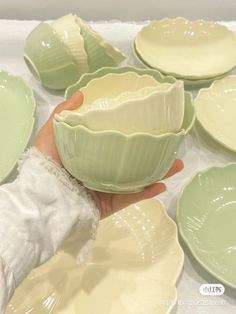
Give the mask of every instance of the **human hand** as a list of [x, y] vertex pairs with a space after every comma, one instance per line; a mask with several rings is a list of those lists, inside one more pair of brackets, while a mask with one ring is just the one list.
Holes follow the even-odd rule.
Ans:
[[57, 149], [55, 141], [53, 126], [53, 118], [55, 114], [55, 113], [59, 113], [64, 110], [72, 110], [78, 108], [83, 102], [83, 95], [82, 93], [78, 91], [71, 98], [66, 101], [63, 102], [56, 107], [52, 113], [47, 121], [40, 130], [36, 138], [35, 143], [35, 147], [43, 154], [50, 157], [56, 162], [60, 165], [62, 165]]
[[[151, 198], [165, 191], [166, 189], [165, 184], [159, 182], [147, 187], [140, 192], [129, 194], [118, 194], [106, 193], [88, 190], [95, 202], [100, 212], [101, 218], [104, 218], [114, 213], [119, 210], [139, 201], [146, 199]], [[75, 109], [80, 106], [83, 102], [83, 94], [80, 92], [76, 92], [70, 99], [58, 105], [53, 112], [48, 120], [39, 132], [35, 142], [35, 146], [41, 153], [50, 157], [56, 162], [60, 165], [62, 165], [56, 146], [53, 128], [53, 117], [55, 113], [59, 113], [63, 110], [71, 110]], [[183, 162], [177, 159], [168, 173], [166, 177], [170, 177], [183, 169]]]
[[[95, 201], [98, 208], [99, 208], [100, 214], [102, 219], [114, 213], [119, 210], [128, 206], [134, 203], [136, 203], [142, 200], [151, 198], [165, 191], [166, 187], [164, 183], [158, 182], [145, 188], [140, 192], [129, 194], [115, 194], [99, 192], [90, 190], [92, 196]], [[172, 176], [182, 170], [184, 166], [182, 160], [176, 159], [171, 168], [167, 174], [165, 178]]]

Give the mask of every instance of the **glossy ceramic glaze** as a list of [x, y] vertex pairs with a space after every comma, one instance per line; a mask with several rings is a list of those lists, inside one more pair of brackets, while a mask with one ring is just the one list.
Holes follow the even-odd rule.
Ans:
[[[159, 89], [160, 83], [153, 91], [153, 87], [148, 94], [146, 89], [141, 90], [143, 95], [136, 95], [141, 97], [129, 99], [126, 94], [126, 99], [118, 105], [113, 105], [109, 108], [100, 110], [100, 108], [87, 111], [86, 113], [66, 111], [64, 111], [56, 117], [58, 118], [71, 126], [82, 125], [94, 131], [113, 130], [121, 132], [125, 134], [131, 134], [137, 132], [142, 132], [157, 135], [171, 132], [176, 133], [180, 131], [183, 122], [184, 110], [184, 96], [183, 81], [176, 81], [174, 84], [170, 85], [163, 84], [165, 88]], [[110, 89], [108, 84], [106, 89]]]
[[198, 173], [184, 189], [178, 202], [177, 219], [179, 230], [183, 238], [189, 247], [193, 254], [200, 264], [219, 280], [236, 289], [236, 256], [235, 252], [236, 244], [236, 238], [235, 234], [236, 226], [236, 164], [230, 164], [224, 167], [215, 167], [208, 169], [204, 172]]
[[87, 24], [83, 20], [76, 16], [77, 23], [81, 29], [81, 32], [84, 39], [85, 44], [85, 48], [87, 52], [88, 56], [89, 68], [90, 66], [90, 72], [93, 72], [102, 67], [107, 66], [116, 66], [120, 64], [126, 58], [124, 54], [122, 54], [119, 50], [104, 39]]
[[207, 89], [201, 89], [195, 100], [196, 114], [198, 120], [205, 130], [217, 141], [222, 144], [229, 149], [236, 152], [236, 125], [235, 121], [236, 111], [236, 76], [232, 75], [216, 81]]
[[160, 70], [165, 73], [171, 74], [179, 78], [194, 79], [213, 78], [229, 71], [236, 66], [236, 57], [235, 53], [236, 47], [236, 35], [224, 26], [217, 23], [200, 20], [194, 21], [189, 21], [184, 18], [179, 17], [174, 19], [166, 19], [153, 21], [139, 32], [135, 40], [136, 49], [143, 60], [151, 66]]
[[191, 94], [185, 92], [185, 108], [184, 119], [182, 129], [179, 133], [172, 133], [156, 136], [145, 133], [134, 133], [130, 135], [126, 135], [120, 132], [111, 130], [94, 132], [81, 125], [72, 127], [63, 122], [59, 122], [54, 119], [54, 127], [58, 151], [64, 166], [69, 172], [86, 186], [92, 189], [107, 192], [122, 193], [135, 192], [163, 178], [170, 168], [175, 159], [180, 144], [184, 136], [189, 130], [194, 122], [194, 111]]
[[155, 87], [161, 84], [148, 74], [141, 75], [133, 71], [128, 71], [121, 73], [108, 73], [103, 76], [97, 78], [91, 79], [86, 86], [80, 88], [80, 90], [84, 96], [84, 101], [83, 106], [79, 107], [76, 111], [81, 112], [86, 111], [90, 108], [93, 109], [93, 103], [97, 101], [102, 98], [111, 98], [113, 99], [118, 97], [125, 92], [136, 92], [145, 87]]
[[163, 204], [153, 198], [129, 207], [100, 222], [92, 260], [86, 267], [78, 267], [74, 258], [63, 252], [59, 252], [54, 258], [44, 265], [34, 270], [31, 274], [16, 291], [8, 307], [6, 314], [17, 313], [25, 314], [30, 312], [34, 313], [76, 314], [80, 313], [87, 314], [95, 313], [112, 314], [135, 314], [140, 313], [157, 314], [168, 314], [174, 305], [177, 298], [176, 282], [183, 266], [184, 254], [178, 242], [177, 229], [175, 224], [167, 215]]
[[78, 80], [79, 76], [78, 66], [71, 56], [67, 51], [51, 26], [46, 23], [40, 23], [26, 38], [24, 50], [24, 59], [29, 69], [36, 79], [37, 79], [46, 87], [52, 89], [64, 89]]
[[[77, 110], [73, 110], [73, 114], [75, 112], [85, 113], [91, 110], [105, 110], [117, 107], [118, 106], [125, 102], [137, 99], [141, 99], [145, 97], [158, 90], [159, 91], [166, 91], [170, 88], [171, 84], [167, 83], [162, 84], [154, 80], [154, 86], [151, 86], [143, 87], [135, 91], [131, 91], [123, 92], [116, 97], [110, 98], [101, 98], [96, 100], [91, 104], [87, 104], [83, 103], [83, 106], [79, 107]], [[146, 75], [142, 76], [143, 77]]]
[[65, 46], [65, 47], [74, 59], [78, 66], [79, 74], [81, 75], [85, 73], [89, 72], [89, 69], [87, 53], [84, 46], [84, 40], [81, 31], [80, 27], [76, 21], [76, 17], [71, 14], [69, 14], [58, 19], [50, 25], [55, 31], [60, 39], [61, 39]]
[[[89, 73], [85, 74], [74, 84], [68, 87], [65, 93], [65, 98], [67, 99], [73, 95], [77, 90], [82, 90], [85, 95], [88, 87], [87, 86], [91, 84], [96, 85], [94, 91], [96, 92], [96, 96], [91, 95], [93, 90], [89, 91], [85, 97], [94, 97], [89, 99], [89, 103], [91, 103], [97, 99], [104, 97], [104, 93], [106, 90], [106, 98], [115, 97], [126, 90], [129, 88], [130, 91], [137, 90], [136, 85], [130, 90], [131, 83], [135, 79], [132, 77], [130, 79], [130, 84], [126, 80], [124, 85], [120, 83], [117, 87], [114, 80], [113, 87], [111, 91], [105, 88], [107, 83], [105, 80], [103, 85], [99, 88], [103, 90], [101, 96], [98, 94], [99, 92], [98, 86], [93, 83], [93, 81], [99, 82], [99, 84], [103, 82], [102, 78], [106, 80], [108, 75], [110, 76], [113, 74], [120, 74], [127, 78], [127, 72], [131, 72], [132, 76], [136, 76], [140, 80], [142, 80], [144, 75], [148, 75], [148, 79], [149, 81], [148, 86], [152, 84], [150, 80], [150, 76], [153, 78], [152, 81], [155, 87], [156, 83], [168, 83], [172, 84], [177, 80], [173, 77], [169, 76], [164, 76], [158, 71], [154, 69], [142, 69], [130, 66], [123, 67], [104, 67], [98, 70], [93, 73]], [[116, 87], [117, 89], [116, 96], [115, 96], [114, 92]], [[85, 103], [88, 102], [85, 98]], [[140, 88], [145, 86], [141, 85]], [[143, 77], [140, 79], [139, 76]], [[112, 93], [110, 97], [110, 93]]]
[[104, 66], [117, 66], [126, 58], [120, 51], [107, 42], [89, 26], [76, 16], [69, 14], [57, 20], [50, 25], [47, 23], [40, 23], [28, 36], [25, 43], [24, 56], [25, 61], [29, 69], [36, 79], [40, 81], [46, 88], [58, 90], [63, 89], [76, 82], [83, 73], [92, 72]]
[[4, 71], [0, 71], [0, 144], [1, 148], [0, 161], [0, 184], [8, 176], [15, 166], [19, 158], [25, 150], [31, 135], [33, 129], [34, 121], [35, 101], [32, 90], [30, 88], [20, 77], [14, 76]]
[[[195, 79], [191, 79], [181, 78], [182, 82], [183, 81], [186, 88], [198, 88], [209, 87], [212, 82], [218, 79], [222, 78], [228, 74], [226, 73], [223, 74], [216, 77], [205, 79], [201, 78]], [[133, 54], [136, 60], [139, 64], [145, 68], [154, 68], [144, 61], [137, 51], [136, 48], [136, 47], [134, 42], [133, 49]]]

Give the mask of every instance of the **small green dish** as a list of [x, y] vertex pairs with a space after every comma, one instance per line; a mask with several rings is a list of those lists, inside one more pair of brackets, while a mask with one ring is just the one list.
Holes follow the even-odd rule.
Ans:
[[62, 43], [48, 23], [40, 23], [26, 38], [24, 50], [24, 59], [29, 69], [35, 78], [41, 82], [46, 88], [58, 90], [64, 89], [75, 82], [79, 79], [79, 74], [78, 67], [71, 57], [67, 52]]
[[233, 288], [236, 288], [236, 164], [229, 164], [224, 167], [213, 167], [197, 174], [193, 178], [184, 188], [177, 204], [177, 221], [180, 234], [190, 249], [197, 261], [210, 273], [223, 283]]

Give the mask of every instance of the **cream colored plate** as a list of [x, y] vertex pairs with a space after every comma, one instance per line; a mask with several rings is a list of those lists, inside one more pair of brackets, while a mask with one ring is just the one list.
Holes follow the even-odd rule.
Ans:
[[169, 313], [177, 298], [176, 282], [182, 268], [184, 256], [178, 241], [176, 224], [167, 216], [164, 206], [158, 200], [150, 199], [129, 207], [101, 222], [98, 232], [96, 245], [93, 258], [89, 265], [80, 268], [76, 266], [74, 259], [66, 254], [61, 252], [46, 264], [35, 270], [31, 274], [17, 290], [9, 305], [6, 313], [37, 314], [47, 313], [64, 314], [92, 314], [96, 313], [103, 314], [160, 314]]
[[189, 21], [184, 18], [179, 17], [174, 19], [165, 19], [157, 21], [152, 21], [149, 25], [144, 27], [138, 34], [135, 40], [136, 49], [138, 53], [145, 62], [152, 67], [156, 68], [165, 73], [171, 74], [177, 77], [182, 78], [193, 79], [210, 78], [218, 76], [231, 70], [236, 64], [236, 37], [235, 33], [231, 31], [224, 26], [216, 23], [201, 20], [193, 21]]
[[195, 100], [196, 111], [196, 115], [198, 120], [204, 129], [217, 141], [229, 149], [236, 152], [236, 83], [236, 76], [232, 75], [233, 76], [228, 76], [220, 80], [215, 81], [210, 87], [205, 89], [201, 89]]

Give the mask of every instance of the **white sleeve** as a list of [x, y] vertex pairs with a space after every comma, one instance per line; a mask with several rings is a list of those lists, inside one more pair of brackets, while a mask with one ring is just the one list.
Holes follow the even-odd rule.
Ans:
[[33, 268], [43, 263], [51, 257], [54, 253], [62, 244], [63, 240], [67, 238], [68, 243], [73, 247], [73, 252], [76, 252], [79, 261], [83, 261], [86, 257], [93, 245], [96, 231], [99, 220], [99, 213], [91, 197], [82, 186], [79, 185], [76, 180], [72, 179], [67, 172], [52, 161], [43, 155], [35, 148], [31, 148], [23, 156], [19, 164], [19, 174], [16, 180], [12, 183], [0, 186], [0, 314], [4, 313], [7, 304], [15, 289]]

